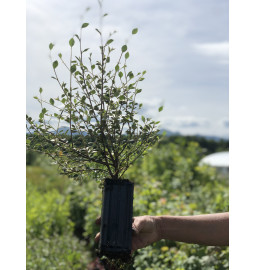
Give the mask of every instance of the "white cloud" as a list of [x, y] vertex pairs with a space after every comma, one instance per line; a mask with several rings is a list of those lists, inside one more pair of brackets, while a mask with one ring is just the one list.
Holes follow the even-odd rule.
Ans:
[[229, 52], [229, 43], [226, 41], [222, 42], [210, 43], [202, 43], [194, 44], [194, 47], [196, 51], [203, 55], [207, 56], [212, 57], [218, 61], [223, 64], [228, 64]]
[[208, 119], [204, 118], [187, 115], [185, 116], [177, 116], [173, 118], [167, 117], [166, 117], [162, 120], [162, 124], [166, 126], [168, 126], [180, 129], [181, 128], [188, 128], [209, 127], [210, 125], [210, 123]]

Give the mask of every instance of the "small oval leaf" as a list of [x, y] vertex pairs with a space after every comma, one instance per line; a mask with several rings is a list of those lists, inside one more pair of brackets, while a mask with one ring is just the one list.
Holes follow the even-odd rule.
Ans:
[[69, 41], [69, 44], [72, 48], [74, 46], [75, 42], [73, 38], [72, 37]]
[[113, 42], [113, 39], [109, 39], [106, 43], [106, 45], [108, 45]]
[[58, 61], [57, 60], [53, 62], [53, 68], [56, 69], [58, 65]]
[[81, 28], [86, 28], [89, 24], [90, 23], [83, 23]]
[[121, 49], [123, 53], [124, 52], [127, 50], [127, 45], [123, 45]]
[[49, 44], [49, 49], [52, 50], [54, 46], [54, 44], [52, 43]]
[[159, 107], [158, 111], [161, 112], [163, 110], [163, 106]]
[[137, 34], [138, 30], [138, 28], [134, 28], [132, 31], [133, 36], [135, 34]]
[[72, 65], [70, 69], [71, 73], [74, 73], [76, 70], [76, 65]]

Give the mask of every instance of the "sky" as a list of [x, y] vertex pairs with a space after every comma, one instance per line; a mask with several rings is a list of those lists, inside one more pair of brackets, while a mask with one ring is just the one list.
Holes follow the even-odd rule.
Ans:
[[[135, 72], [146, 70], [145, 80], [140, 85], [143, 90], [138, 100], [144, 104], [142, 114], [161, 121], [161, 128], [187, 135], [193, 135], [197, 134], [222, 137], [227, 138], [229, 127], [229, 113], [228, 54], [228, 8], [228, 1], [224, 0], [152, 0], [142, 0], [138, 1], [130, 0], [103, 0], [103, 13], [108, 13], [103, 22], [103, 31], [105, 35], [110, 31], [116, 30], [117, 32], [114, 36], [114, 47], [119, 48], [127, 42], [130, 55], [128, 67]], [[70, 55], [68, 41], [74, 34], [79, 33], [79, 28], [84, 21], [90, 23], [84, 38], [85, 47], [91, 48], [93, 54], [97, 55], [100, 42], [97, 34], [94, 29], [99, 27], [99, 8], [96, 0], [77, 0], [73, 1], [63, 0], [27, 0], [27, 27], [26, 31], [27, 47], [27, 113], [36, 118], [40, 111], [40, 106], [33, 97], [38, 94], [40, 86], [44, 89], [44, 98], [56, 97], [59, 93], [59, 89], [55, 80], [51, 79], [53, 73], [49, 57], [49, 43], [54, 42], [55, 59], [60, 51], [67, 60]], [[138, 35], [131, 35], [132, 29], [138, 27]], [[157, 108], [164, 104], [164, 110], [159, 113]], [[86, 7], [90, 7], [89, 11], [85, 13]], [[64, 73], [59, 73], [64, 77]]]

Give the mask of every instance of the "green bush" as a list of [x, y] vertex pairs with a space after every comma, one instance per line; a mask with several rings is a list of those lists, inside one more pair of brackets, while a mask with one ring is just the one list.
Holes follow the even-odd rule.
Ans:
[[98, 188], [98, 184], [93, 181], [86, 181], [86, 183], [78, 183], [70, 185], [66, 192], [67, 195], [70, 196], [70, 218], [74, 224], [74, 231], [75, 235], [81, 239], [85, 238], [88, 243], [90, 243], [90, 239], [92, 239], [90, 247], [92, 247], [91, 251], [94, 252], [94, 237], [98, 230], [98, 226], [95, 226], [95, 221], [98, 216], [100, 216], [101, 210], [101, 203], [102, 191]]
[[68, 179], [68, 177], [61, 175], [58, 173], [56, 165], [54, 166], [50, 164], [50, 160], [48, 158], [42, 157], [41, 160], [43, 160], [40, 166], [37, 164], [38, 165], [28, 166], [26, 168], [26, 172], [27, 182], [32, 183], [37, 189], [39, 191], [43, 193], [47, 192], [50, 190], [55, 189], [59, 191], [59, 192], [63, 194], [70, 185], [70, 179]]
[[[190, 215], [223, 212], [228, 211], [228, 183], [227, 179], [219, 179], [214, 169], [206, 166], [200, 167], [198, 163], [203, 154], [203, 150], [199, 147], [197, 143], [189, 143], [183, 146], [170, 143], [162, 147], [153, 149], [150, 154], [140, 162], [139, 166], [133, 166], [130, 170], [130, 178], [136, 175], [140, 178], [139, 185], [135, 186], [134, 215]], [[191, 270], [210, 269], [228, 269], [228, 248], [207, 247], [196, 245], [177, 242], [165, 241], [161, 241], [143, 249], [137, 251], [134, 265], [135, 269], [171, 269], [176, 270], [187, 269]]]
[[52, 236], [56, 234], [60, 235], [68, 231], [72, 231], [73, 225], [69, 218], [69, 196], [64, 196], [60, 194], [57, 190], [51, 190], [46, 193], [41, 193], [34, 187], [30, 184], [27, 185], [26, 212], [27, 211], [26, 225], [27, 233], [30, 237], [41, 238]]
[[51, 237], [46, 237], [41, 239], [37, 238], [34, 238], [29, 235], [27, 241], [27, 270], [71, 270], [84, 270], [91, 259], [90, 258], [88, 253], [85, 248], [85, 242], [80, 242], [77, 238], [73, 237], [71, 233], [66, 234], [60, 235], [56, 234]]

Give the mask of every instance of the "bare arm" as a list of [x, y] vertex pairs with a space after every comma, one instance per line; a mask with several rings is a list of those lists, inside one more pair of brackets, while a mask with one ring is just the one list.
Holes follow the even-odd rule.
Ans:
[[132, 240], [132, 250], [136, 250], [147, 246], [162, 239], [205, 245], [218, 246], [227, 246], [229, 241], [229, 213], [219, 213], [217, 214], [213, 214], [189, 216], [145, 216], [135, 217], [133, 223], [133, 228], [134, 232]]
[[192, 216], [163, 216], [155, 217], [156, 223], [157, 228], [159, 232], [159, 238], [182, 242], [199, 244], [203, 245], [222, 246], [227, 246], [229, 243], [229, 213], [219, 213], [217, 214], [212, 214]]
[[[133, 218], [133, 223], [132, 250], [134, 251], [138, 249], [143, 248], [162, 239], [205, 245], [212, 246], [227, 246], [229, 243], [229, 213], [219, 213], [215, 214], [210, 214], [190, 216], [141, 216]], [[95, 240], [98, 241], [100, 237], [100, 233], [98, 233]], [[100, 224], [100, 219], [96, 222]]]

